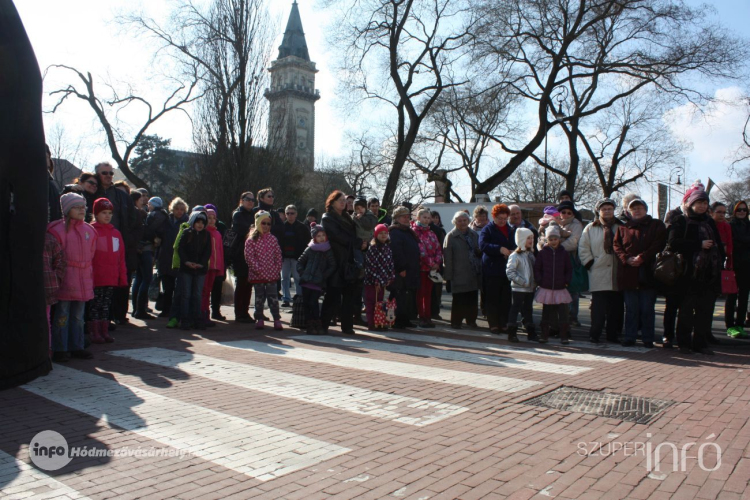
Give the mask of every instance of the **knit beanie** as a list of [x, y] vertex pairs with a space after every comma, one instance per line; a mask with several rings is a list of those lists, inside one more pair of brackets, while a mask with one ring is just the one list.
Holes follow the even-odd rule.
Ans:
[[573, 211], [574, 213], [576, 212], [574, 203], [570, 201], [562, 201], [557, 207], [557, 212], [561, 212], [566, 209]]
[[325, 233], [325, 230], [322, 225], [315, 224], [311, 226], [311, 237], [314, 239], [317, 234], [322, 232]]
[[709, 196], [702, 187], [698, 186], [691, 192], [687, 199], [685, 204], [689, 207], [698, 201], [704, 200], [708, 202], [709, 200]]
[[394, 209], [392, 216], [394, 220], [395, 219], [401, 216], [410, 214], [410, 210], [406, 207], [402, 206], [399, 206]]
[[70, 209], [74, 207], [80, 205], [86, 206], [86, 201], [84, 197], [78, 194], [74, 193], [66, 193], [60, 197], [60, 202], [63, 216], [67, 216]]
[[261, 210], [256, 213], [255, 218], [255, 226], [258, 227], [261, 221], [266, 218], [271, 218], [271, 216], [269, 212]]
[[100, 198], [95, 201], [93, 207], [93, 212], [95, 216], [101, 212], [107, 210], [114, 211], [113, 204], [106, 198]]
[[213, 209], [207, 208], [206, 213], [207, 217], [209, 215], [214, 215], [212, 216], [216, 217], [216, 211]]
[[318, 213], [316, 209], [313, 208], [308, 211], [306, 216], [308, 217], [313, 216], [317, 218], [318, 217]]
[[543, 211], [545, 215], [555, 216], [559, 216], [559, 212], [556, 206], [546, 206]]
[[203, 205], [196, 205], [192, 210], [193, 213], [198, 212], [206, 213], [206, 207]]
[[595, 210], [597, 214], [604, 205], [610, 205], [614, 208], [617, 208], [616, 204], [612, 199], [608, 198], [605, 198], [598, 200], [595, 206]]
[[384, 224], [378, 224], [374, 229], [374, 237], [377, 238], [380, 233], [384, 232], [388, 233], [389, 231], [388, 227]]
[[561, 190], [558, 194], [557, 199], [559, 200], [564, 196], [566, 196], [569, 197], [572, 201], [573, 197], [570, 191], [566, 190]]
[[685, 206], [685, 203], [688, 207], [690, 205], [689, 201], [688, 201], [690, 197], [695, 191], [699, 189], [705, 191], [705, 187], [702, 183], [700, 179], [698, 179], [686, 191], [682, 201]]
[[215, 212], [219, 212], [218, 211], [215, 205], [211, 204], [206, 204], [205, 206], [206, 210], [214, 210]]
[[525, 245], [526, 241], [529, 236], [533, 236], [533, 232], [527, 228], [518, 228], [515, 232], [515, 240], [517, 247], [525, 250]]
[[152, 205], [153, 207], [158, 208], [163, 208], [163, 200], [159, 197], [152, 197], [152, 198], [148, 200], [148, 203]]
[[555, 237], [560, 238], [561, 233], [559, 227], [555, 225], [552, 225], [546, 229], [545, 236], [548, 238], [555, 236]]

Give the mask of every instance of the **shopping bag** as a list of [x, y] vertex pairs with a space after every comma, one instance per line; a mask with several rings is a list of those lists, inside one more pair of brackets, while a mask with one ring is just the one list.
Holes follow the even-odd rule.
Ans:
[[736, 277], [733, 270], [723, 270], [721, 273], [721, 284], [722, 294], [726, 294], [726, 295], [738, 293], [738, 289], [736, 281]]
[[589, 281], [588, 272], [576, 254], [570, 256], [572, 266], [573, 270], [571, 282], [567, 288], [570, 294], [588, 291], [589, 287]]
[[305, 329], [307, 325], [306, 324], [306, 313], [303, 299], [302, 295], [295, 295], [293, 302], [292, 313], [292, 317], [290, 325], [292, 328]]

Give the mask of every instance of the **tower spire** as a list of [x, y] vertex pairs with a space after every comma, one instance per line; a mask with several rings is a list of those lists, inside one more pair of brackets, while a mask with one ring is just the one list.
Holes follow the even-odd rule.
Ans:
[[306, 61], [310, 61], [309, 55], [298, 6], [296, 0], [294, 0], [282, 42], [279, 48], [279, 54], [278, 59], [282, 59], [289, 56], [296, 56]]

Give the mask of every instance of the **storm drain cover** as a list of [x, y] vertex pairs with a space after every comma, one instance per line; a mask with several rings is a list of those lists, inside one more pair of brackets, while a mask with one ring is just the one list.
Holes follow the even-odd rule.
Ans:
[[555, 390], [523, 402], [526, 404], [571, 412], [578, 412], [643, 424], [648, 422], [676, 402], [665, 400], [583, 389], [563, 386]]

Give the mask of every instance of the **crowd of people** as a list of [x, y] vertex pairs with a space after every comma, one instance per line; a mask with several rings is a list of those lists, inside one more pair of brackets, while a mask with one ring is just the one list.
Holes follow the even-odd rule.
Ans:
[[[190, 206], [178, 197], [166, 205], [162, 199], [113, 180], [114, 168], [103, 162], [91, 173], [84, 173], [58, 197], [51, 195], [44, 258], [51, 355], [55, 361], [91, 357], [86, 344], [114, 342], [111, 331], [128, 322], [127, 311], [131, 303], [133, 318], [153, 320], [149, 297], [155, 268], [160, 288], [154, 307], [170, 328], [204, 329], [226, 319], [221, 312], [222, 291], [230, 270], [234, 277], [234, 321], [282, 330], [280, 308], [299, 302], [309, 335], [327, 334], [338, 322], [343, 335], [352, 335], [357, 324], [376, 331], [392, 325], [383, 321], [383, 312], [395, 300], [394, 328], [434, 328], [440, 313], [443, 285], [451, 295], [450, 328], [475, 327], [480, 314], [486, 318], [490, 332], [518, 342], [518, 315], [529, 340], [544, 343], [557, 336], [564, 345], [570, 341], [571, 326], [577, 326], [581, 293], [591, 293], [589, 341], [635, 346], [639, 333], [644, 347], [679, 347], [681, 352], [711, 354], [713, 312], [728, 272], [732, 272], [738, 288], [725, 299], [726, 328], [744, 332], [750, 283], [750, 225], [746, 202], [734, 204], [729, 221], [727, 207], [719, 202], [709, 206], [709, 196], [699, 181], [688, 189], [679, 207], [667, 214], [666, 223], [649, 215], [647, 203], [636, 194], [625, 195], [619, 212], [616, 201], [606, 198], [596, 202], [594, 220], [585, 224], [569, 192], [560, 192], [558, 205], [546, 207], [537, 227], [525, 219], [519, 206], [502, 204], [454, 213], [451, 232], [445, 232], [439, 213], [404, 203], [387, 212], [375, 197], [365, 201], [336, 190], [327, 197], [322, 217], [312, 208], [301, 221], [295, 205], [278, 208], [272, 188], [243, 193], [228, 225], [221, 222], [213, 204]], [[682, 264], [671, 282], [660, 281], [653, 270], [669, 258]], [[655, 338], [657, 295], [666, 297], [663, 338]], [[542, 303], [542, 317], [537, 329], [533, 315], [533, 302]], [[253, 291], [255, 295], [253, 315], [249, 312]]]

